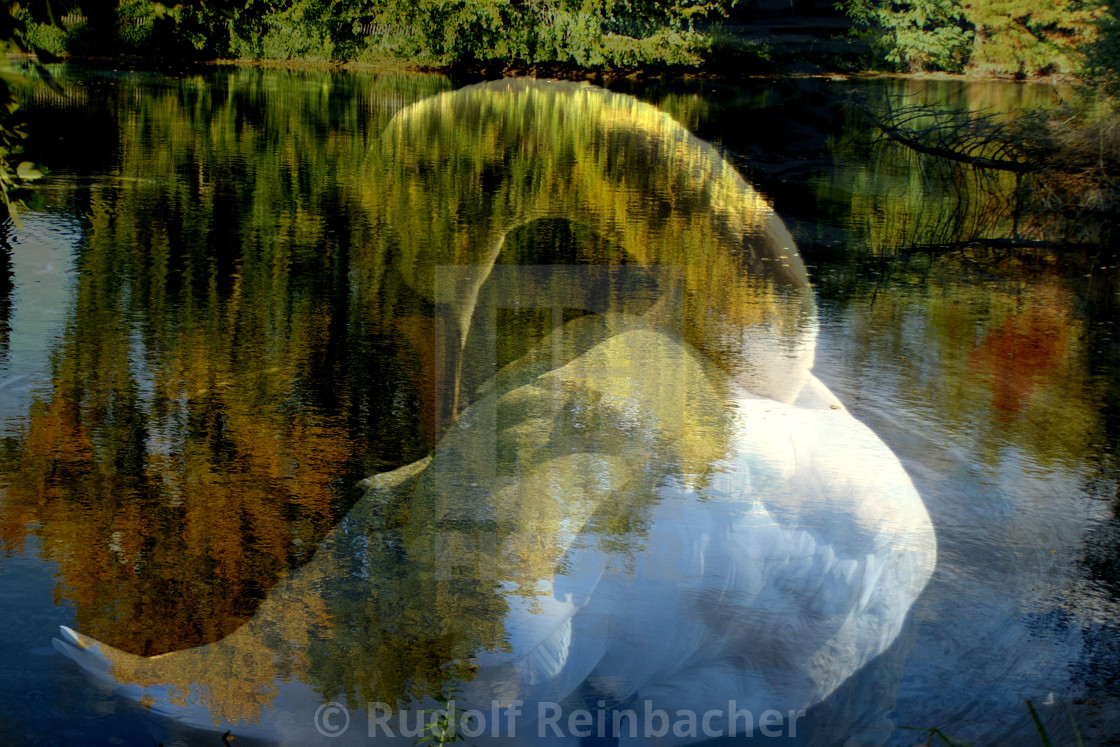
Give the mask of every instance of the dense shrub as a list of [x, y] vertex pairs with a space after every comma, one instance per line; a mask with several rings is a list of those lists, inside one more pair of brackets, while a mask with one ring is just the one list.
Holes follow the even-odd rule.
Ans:
[[145, 0], [125, 0], [116, 4], [86, 0], [87, 8], [75, 5], [76, 13], [85, 13], [89, 22], [72, 27], [48, 22], [27, 10], [29, 44], [48, 53], [111, 54], [122, 53], [287, 60], [349, 60], [445, 67], [490, 63], [535, 65], [556, 63], [582, 67], [651, 65], [699, 65], [708, 46], [708, 37], [694, 29], [695, 20], [722, 13], [733, 0], [391, 0], [362, 0], [344, 3], [327, 0], [249, 0], [239, 3], [196, 0], [171, 7]]
[[70, 34], [62, 26], [46, 23], [39, 23], [30, 19], [29, 14], [25, 14], [24, 18], [26, 25], [24, 32], [25, 42], [30, 48], [56, 56], [67, 54]]

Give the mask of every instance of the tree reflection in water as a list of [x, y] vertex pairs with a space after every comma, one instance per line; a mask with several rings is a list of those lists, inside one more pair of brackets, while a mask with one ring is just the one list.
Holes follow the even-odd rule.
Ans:
[[[280, 542], [254, 557], [281, 560], [288, 541], [276, 516], [242, 500], [285, 485], [291, 506], [316, 524], [330, 519], [328, 488], [351, 447], [315, 407], [300, 407], [299, 371], [316, 371], [318, 362], [323, 339], [364, 350], [361, 333], [392, 340], [414, 366], [393, 385], [421, 405], [427, 435], [440, 437], [433, 456], [376, 477], [308, 563], [273, 587], [248, 622], [213, 644], [146, 659], [74, 635], [58, 647], [150, 709], [190, 725], [295, 742], [314, 735], [312, 715], [323, 701], [407, 703], [461, 679], [468, 701], [581, 703], [590, 693], [618, 706], [641, 701], [698, 709], [735, 699], [751, 708], [794, 710], [817, 703], [892, 642], [932, 568], [935, 547], [926, 511], [895, 457], [809, 374], [816, 328], [811, 293], [792, 239], [764, 201], [712, 149], [653, 107], [587, 86], [502, 81], [428, 99], [399, 112], [365, 162], [362, 243], [349, 245], [344, 274], [327, 257], [328, 276], [349, 289], [346, 313], [320, 314], [313, 289], [287, 286], [282, 246], [251, 275], [184, 261], [175, 275], [187, 287], [180, 312], [154, 304], [150, 314], [174, 313], [173, 346], [119, 321], [119, 303], [129, 292], [113, 278], [150, 276], [138, 271], [86, 275], [77, 292], [82, 321], [106, 339], [102, 346], [69, 335], [54, 381], [64, 395], [42, 406], [39, 458], [58, 462], [51, 433], [69, 433], [66, 452], [82, 455], [81, 483], [118, 501], [107, 520], [126, 515], [143, 530], [111, 535], [110, 552], [138, 573], [160, 549], [160, 529], [143, 525], [176, 504], [206, 502], [207, 573], [234, 579], [245, 562], [241, 531]], [[502, 330], [480, 323], [480, 313], [544, 293], [533, 281], [504, 286], [501, 265], [510, 232], [544, 220], [589, 228], [605, 249], [575, 259], [629, 265], [588, 302], [550, 301], [551, 317], [506, 315]], [[545, 333], [542, 343], [499, 372], [500, 350], [535, 327]], [[297, 212], [291, 247], [323, 227]], [[98, 391], [85, 390], [78, 369], [104, 372]], [[93, 242], [86, 263], [122, 261]], [[346, 317], [345, 334], [315, 333]], [[568, 288], [563, 297], [588, 297], [588, 287]], [[108, 213], [92, 235], [116, 228]], [[279, 316], [263, 298], [291, 305]], [[504, 261], [521, 267], [516, 244]], [[210, 314], [191, 313], [200, 299]]]

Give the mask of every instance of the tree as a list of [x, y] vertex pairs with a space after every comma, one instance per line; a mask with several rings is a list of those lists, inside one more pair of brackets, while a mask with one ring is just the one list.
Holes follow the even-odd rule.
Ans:
[[1020, 0], [961, 0], [964, 17], [973, 28], [973, 42], [969, 63], [973, 69], [998, 73], [1007, 72], [1022, 75], [1057, 73], [1075, 74], [1082, 67], [1084, 50], [1096, 35], [1096, 28], [1105, 11], [1083, 0], [1053, 0], [1031, 3]]
[[911, 0], [904, 2], [889, 0], [847, 0], [847, 13], [866, 28], [862, 31], [886, 62], [899, 69], [960, 71], [967, 68], [988, 73], [1023, 75], [1078, 72], [1083, 64], [1085, 51], [1097, 35], [1098, 26], [1106, 16], [1106, 9], [1095, 0], [1050, 0], [1032, 3], [1028, 0]]
[[963, 8], [954, 0], [918, 0], [896, 3], [889, 0], [849, 0], [846, 11], [853, 19], [867, 27], [862, 33], [871, 43], [873, 50], [893, 66], [905, 70], [930, 70], [937, 69], [955, 71], [962, 69], [967, 61], [973, 33], [965, 25]]
[[1110, 14], [1105, 14], [1099, 19], [1096, 37], [1086, 50], [1087, 62], [1086, 70], [1092, 80], [1112, 96], [1120, 95], [1120, 21]]

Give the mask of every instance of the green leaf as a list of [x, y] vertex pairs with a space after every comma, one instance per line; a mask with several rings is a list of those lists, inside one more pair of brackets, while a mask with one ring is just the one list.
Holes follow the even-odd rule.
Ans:
[[17, 168], [17, 175], [22, 179], [26, 181], [32, 181], [40, 178], [44, 176], [44, 171], [35, 164], [29, 161], [22, 161]]

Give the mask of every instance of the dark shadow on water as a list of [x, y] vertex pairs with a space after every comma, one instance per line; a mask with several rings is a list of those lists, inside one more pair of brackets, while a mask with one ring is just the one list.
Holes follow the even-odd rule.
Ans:
[[10, 323], [12, 311], [12, 297], [14, 289], [14, 271], [12, 263], [12, 250], [9, 240], [11, 225], [10, 221], [5, 221], [0, 227], [0, 366], [4, 365], [8, 360], [11, 328]]

